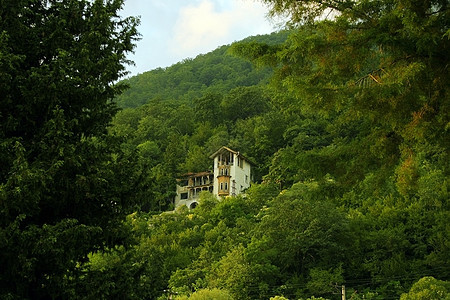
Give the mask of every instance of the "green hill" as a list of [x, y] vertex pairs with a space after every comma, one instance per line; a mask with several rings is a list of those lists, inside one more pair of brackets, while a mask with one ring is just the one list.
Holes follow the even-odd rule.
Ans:
[[[220, 47], [213, 51], [206, 54], [202, 54], [193, 59], [186, 59], [167, 68], [158, 68], [132, 77], [124, 81], [131, 87], [117, 98], [118, 105], [123, 108], [128, 108], [137, 107], [147, 103], [151, 100], [157, 98], [167, 100], [178, 100], [187, 101], [190, 99], [203, 96], [207, 93], [226, 93], [234, 88], [244, 86], [252, 86], [267, 82], [272, 73], [271, 68], [255, 68], [249, 61], [239, 57], [234, 56], [229, 53], [230, 45], [226, 45]], [[287, 30], [266, 35], [261, 35], [247, 38], [242, 41], [255, 41], [268, 44], [278, 44], [283, 43], [286, 39], [288, 34]]]

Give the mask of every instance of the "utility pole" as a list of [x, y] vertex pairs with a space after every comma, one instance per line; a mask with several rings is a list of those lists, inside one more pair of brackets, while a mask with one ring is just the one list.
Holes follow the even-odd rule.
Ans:
[[346, 298], [345, 285], [342, 285], [342, 290], [341, 294], [342, 296], [342, 300], [346, 300]]

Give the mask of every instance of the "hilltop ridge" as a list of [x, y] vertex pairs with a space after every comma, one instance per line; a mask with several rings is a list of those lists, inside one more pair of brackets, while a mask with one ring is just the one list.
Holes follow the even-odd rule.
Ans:
[[[159, 68], [139, 74], [123, 81], [131, 87], [115, 99], [121, 108], [135, 108], [147, 103], [151, 100], [157, 98], [164, 100], [177, 100], [188, 103], [192, 98], [200, 97], [208, 93], [226, 93], [234, 88], [242, 86], [250, 86], [267, 83], [272, 73], [271, 68], [255, 68], [249, 61], [229, 53], [230, 45], [223, 45], [208, 53], [199, 55], [194, 58], [188, 58], [167, 68]], [[271, 34], [252, 36], [240, 41], [245, 42], [254, 41], [269, 44], [282, 44], [288, 36], [288, 31], [279, 31]]]

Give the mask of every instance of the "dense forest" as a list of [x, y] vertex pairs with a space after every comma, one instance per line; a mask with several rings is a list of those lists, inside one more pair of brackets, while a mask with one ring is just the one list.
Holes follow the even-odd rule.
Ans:
[[[374, 1], [263, 0], [272, 15], [282, 15], [289, 20], [285, 29], [270, 35], [251, 37], [163, 69], [153, 70], [121, 81], [127, 63], [126, 54], [134, 49], [139, 19], [117, 17], [124, 0], [56, 1], [3, 0], [0, 6], [0, 233], [0, 299], [341, 299], [344, 286], [347, 299], [448, 299], [450, 295], [449, 155], [450, 105], [449, 94], [450, 12], [447, 1], [380, 0]], [[211, 154], [223, 145], [240, 151], [255, 163], [254, 182], [244, 195], [219, 199], [204, 191], [196, 209], [173, 208], [176, 179], [180, 174], [212, 169]]]

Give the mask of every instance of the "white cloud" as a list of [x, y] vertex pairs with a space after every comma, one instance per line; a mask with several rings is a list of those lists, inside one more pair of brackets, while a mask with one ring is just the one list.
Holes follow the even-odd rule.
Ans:
[[194, 57], [201, 53], [207, 53], [222, 45], [228, 44], [252, 35], [270, 33], [275, 29], [265, 17], [268, 9], [261, 4], [261, 0], [131, 0], [126, 0], [122, 16], [141, 15], [141, 24], [138, 29], [142, 35], [142, 39], [137, 44], [136, 52], [127, 56], [136, 62], [136, 66], [127, 67], [134, 74], [141, 73], [159, 67], [166, 67], [189, 57]]
[[191, 5], [181, 8], [179, 14], [178, 18], [173, 28], [173, 37], [169, 42], [170, 51], [174, 54], [186, 57], [190, 57], [210, 51], [221, 45], [230, 43], [236, 40], [244, 38], [250, 35], [266, 33], [271, 31], [269, 23], [264, 18], [264, 14], [268, 10], [261, 5], [251, 1], [237, 0], [222, 1], [220, 0], [203, 0], [196, 5]]

